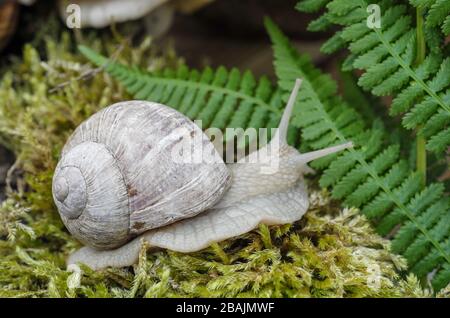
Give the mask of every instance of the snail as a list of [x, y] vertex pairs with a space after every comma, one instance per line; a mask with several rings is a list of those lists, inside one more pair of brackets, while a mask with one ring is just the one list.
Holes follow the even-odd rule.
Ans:
[[[128, 101], [115, 104], [96, 113], [77, 128], [64, 146], [61, 157], [54, 174], [52, 187], [53, 197], [63, 222], [71, 234], [86, 246], [70, 255], [67, 262], [69, 266], [83, 263], [95, 270], [111, 267], [125, 267], [136, 263], [143, 241], [152, 249], [167, 249], [186, 253], [200, 250], [214, 243], [249, 232], [262, 223], [269, 225], [292, 223], [300, 219], [307, 210], [309, 205], [303, 174], [312, 170], [306, 164], [313, 160], [353, 146], [351, 142], [303, 154], [287, 144], [286, 137], [291, 114], [301, 82], [297, 80], [282, 116], [278, 129], [268, 144], [233, 163], [226, 164], [208, 137], [194, 122], [170, 107], [146, 101]], [[257, 160], [268, 152], [270, 160], [276, 159], [279, 167], [271, 171], [264, 171], [265, 162]], [[197, 155], [200, 160], [187, 164], [174, 159], [174, 154]], [[189, 147], [178, 147], [187, 140], [191, 143]]]

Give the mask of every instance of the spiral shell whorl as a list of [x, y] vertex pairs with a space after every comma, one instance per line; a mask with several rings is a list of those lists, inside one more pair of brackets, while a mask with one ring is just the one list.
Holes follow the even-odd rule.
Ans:
[[53, 191], [56, 201], [62, 203], [61, 206], [60, 213], [69, 219], [76, 219], [81, 215], [85, 208], [87, 203], [87, 192], [85, 179], [80, 169], [73, 166], [68, 166], [61, 169], [54, 181], [53, 186]]
[[53, 196], [62, 219], [69, 231], [82, 242], [90, 246], [103, 249], [113, 248], [122, 244], [129, 239], [129, 211], [127, 191], [122, 174], [114, 157], [104, 145], [96, 142], [83, 142], [65, 153], [58, 165], [53, 180]]

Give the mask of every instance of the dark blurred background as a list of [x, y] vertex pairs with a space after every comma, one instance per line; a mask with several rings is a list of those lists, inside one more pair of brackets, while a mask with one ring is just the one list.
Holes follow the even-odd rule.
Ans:
[[[328, 35], [307, 32], [307, 25], [315, 16], [301, 13], [294, 9], [298, 0], [167, 0], [164, 6], [180, 6], [170, 16], [169, 28], [156, 36], [157, 42], [165, 44], [170, 43], [175, 49], [178, 55], [184, 57], [190, 67], [201, 67], [205, 65], [235, 67], [252, 70], [256, 75], [273, 75], [272, 54], [269, 41], [264, 29], [263, 20], [265, 16], [271, 17], [295, 43], [304, 52], [309, 53], [320, 67], [329, 70], [333, 68], [333, 60], [318, 51]], [[18, 0], [33, 5], [21, 5], [11, 0], [0, 0], [0, 48], [3, 47], [1, 54], [6, 56], [12, 53], [20, 54], [24, 42], [37, 42], [36, 33], [51, 34], [57, 28], [65, 28], [57, 6], [64, 1], [48, 0]], [[153, 33], [149, 29], [155, 24], [161, 23], [160, 19], [169, 19], [158, 9], [141, 19], [116, 25], [119, 32], [123, 31], [132, 23], [135, 39], [141, 35]], [[50, 25], [51, 18], [58, 21], [59, 25]], [[98, 31], [111, 29], [111, 25]], [[76, 3], [81, 1], [68, 1], [68, 3]], [[100, 0], [82, 0], [95, 2]], [[163, 0], [146, 0], [150, 1], [165, 1]]]

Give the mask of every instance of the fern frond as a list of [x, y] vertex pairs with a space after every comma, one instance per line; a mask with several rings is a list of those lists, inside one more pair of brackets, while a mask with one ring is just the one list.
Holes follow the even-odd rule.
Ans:
[[446, 0], [410, 0], [410, 2], [413, 6], [427, 9], [426, 18], [426, 25], [429, 27], [440, 27], [442, 31], [445, 35], [450, 35], [450, 2]]
[[[390, 111], [393, 116], [403, 113], [403, 126], [408, 129], [417, 129], [419, 133], [425, 135], [424, 127], [429, 127], [432, 120], [433, 130], [427, 130], [427, 149], [439, 154], [445, 151], [450, 145], [449, 123], [450, 117], [450, 98], [449, 94], [450, 86], [450, 58], [443, 59], [439, 49], [443, 41], [430, 30], [427, 31], [430, 50], [423, 63], [415, 66], [416, 54], [416, 42], [414, 22], [408, 14], [407, 6], [400, 4], [393, 4], [389, 1], [371, 1], [361, 0], [356, 1], [334, 0], [321, 2], [321, 7], [315, 6], [315, 11], [325, 7], [326, 13], [319, 19], [328, 21], [328, 25], [336, 24], [342, 26], [342, 30], [337, 32], [322, 48], [323, 52], [330, 53], [347, 46], [351, 52], [343, 67], [347, 70], [354, 68], [365, 70], [358, 83], [361, 87], [377, 96], [394, 95]], [[444, 23], [450, 25], [450, 2], [446, 0], [414, 0], [412, 5], [429, 7], [426, 24], [431, 27]], [[381, 6], [381, 28], [369, 28], [367, 20], [370, 13], [366, 11], [369, 4], [375, 2]], [[296, 8], [303, 10], [302, 0]], [[433, 118], [439, 113], [440, 121]]]
[[248, 71], [243, 73], [236, 69], [227, 70], [223, 66], [214, 70], [208, 67], [201, 71], [191, 70], [184, 65], [176, 70], [168, 69], [159, 73], [152, 73], [128, 67], [124, 65], [112, 62], [88, 48], [80, 45], [79, 50], [95, 64], [101, 67], [125, 86], [127, 90], [135, 99], [148, 100], [165, 104], [183, 113], [190, 118], [202, 121], [202, 128], [214, 127], [219, 129], [232, 128], [273, 128], [277, 126], [281, 113], [281, 104], [280, 95], [267, 78], [263, 77], [258, 80]]
[[[405, 254], [408, 249], [413, 250], [420, 248], [423, 258], [410, 260], [409, 266], [417, 273], [424, 276], [433, 269], [437, 270], [436, 281], [432, 281], [436, 288], [440, 288], [445, 281], [450, 261], [449, 245], [447, 241], [450, 233], [444, 225], [448, 220], [450, 200], [440, 200], [444, 187], [440, 184], [433, 184], [423, 189], [420, 182], [420, 175], [411, 171], [406, 161], [402, 157], [397, 144], [389, 144], [386, 132], [381, 128], [366, 128], [361, 116], [340, 98], [336, 96], [336, 84], [332, 79], [315, 68], [308, 57], [299, 54], [277, 27], [268, 19], [266, 25], [273, 43], [275, 59], [274, 63], [279, 85], [284, 93], [283, 98], [287, 99], [289, 90], [297, 77], [303, 78], [303, 85], [299, 94], [296, 117], [292, 121], [302, 127], [302, 141], [313, 150], [319, 146], [331, 145], [353, 140], [356, 146], [348, 152], [337, 154], [332, 158], [323, 158], [319, 167], [315, 161], [314, 167], [324, 170], [319, 183], [325, 187], [332, 186], [332, 197], [343, 199], [346, 204], [358, 206], [365, 215], [373, 221], [379, 231], [384, 234], [391, 233], [394, 237], [394, 245], [399, 253]], [[421, 239], [419, 243], [414, 243], [417, 236]]]

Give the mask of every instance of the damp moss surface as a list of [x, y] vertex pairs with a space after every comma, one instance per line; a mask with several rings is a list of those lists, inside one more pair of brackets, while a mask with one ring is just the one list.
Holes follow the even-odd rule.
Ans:
[[[428, 297], [433, 295], [412, 275], [407, 275], [405, 260], [389, 252], [389, 242], [375, 234], [367, 220], [354, 209], [342, 209], [337, 202], [330, 200], [326, 191], [312, 190], [310, 194], [311, 207], [302, 220], [290, 225], [268, 227], [262, 226], [247, 234], [214, 245], [198, 253], [184, 254], [167, 251], [150, 254], [143, 249], [138, 264], [132, 267], [94, 272], [81, 265], [81, 271], [68, 272], [65, 265], [66, 256], [81, 246], [66, 230], [59, 217], [52, 200], [51, 183], [53, 172], [63, 145], [76, 126], [98, 110], [113, 103], [131, 98], [108, 76], [87, 62], [75, 49], [79, 41], [131, 65], [136, 65], [153, 70], [182, 63], [170, 50], [160, 54], [148, 39], [133, 48], [120, 38], [102, 39], [77, 39], [64, 33], [57, 39], [46, 38], [38, 47], [28, 44], [23, 47], [23, 55], [12, 58], [1, 70], [0, 93], [0, 143], [12, 151], [17, 159], [8, 176], [8, 199], [0, 204], [0, 297]], [[310, 189], [315, 189], [315, 180], [309, 180]]]

